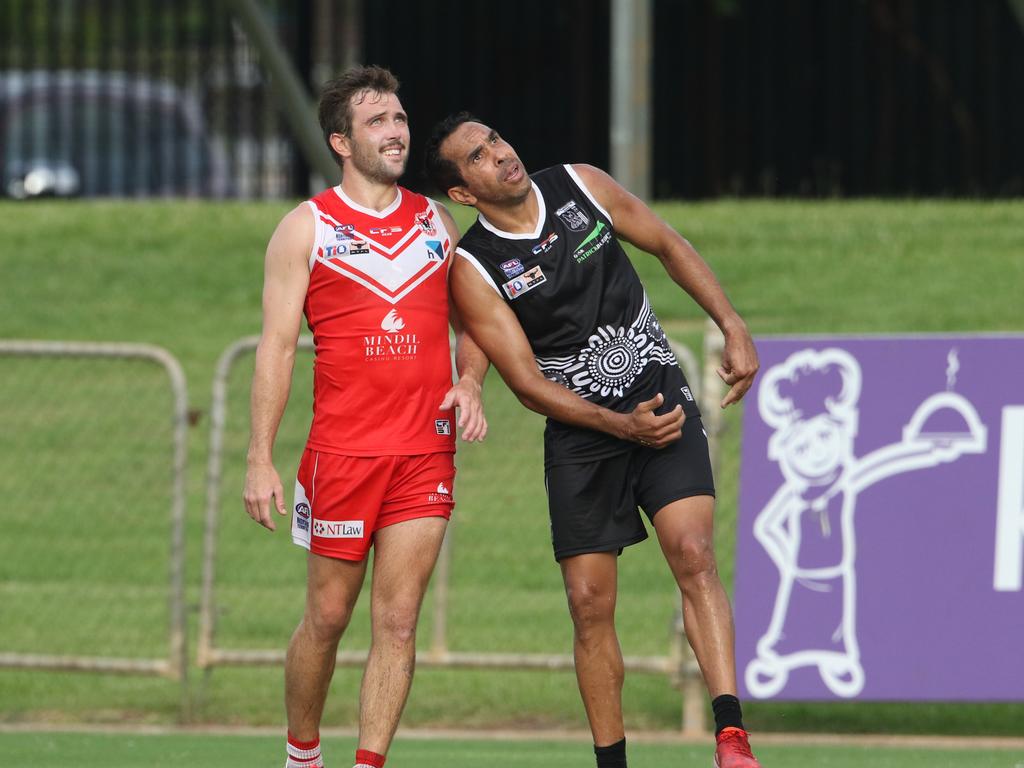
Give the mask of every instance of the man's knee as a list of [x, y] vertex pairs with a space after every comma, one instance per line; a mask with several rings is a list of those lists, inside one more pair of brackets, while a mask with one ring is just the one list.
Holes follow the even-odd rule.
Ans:
[[717, 580], [718, 576], [717, 566], [712, 539], [710, 535], [682, 533], [676, 536], [666, 547], [666, 552], [671, 562], [673, 570], [678, 580], [696, 586]]
[[405, 601], [398, 601], [389, 604], [374, 606], [373, 633], [375, 640], [383, 640], [397, 644], [404, 645], [414, 642], [418, 620], [419, 606], [415, 602]]
[[310, 599], [307, 604], [307, 608], [304, 623], [307, 631], [319, 642], [330, 642], [337, 641], [345, 631], [351, 619], [353, 606], [341, 600], [335, 599], [327, 595], [320, 595]]
[[614, 625], [615, 591], [584, 579], [566, 581], [566, 590], [571, 617], [578, 633], [587, 631], [605, 625]]

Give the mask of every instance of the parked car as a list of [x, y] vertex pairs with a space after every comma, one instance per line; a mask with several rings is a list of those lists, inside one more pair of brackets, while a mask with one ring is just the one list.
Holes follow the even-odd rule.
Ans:
[[116, 196], [120, 197], [193, 196], [225, 197], [231, 193], [224, 150], [210, 135], [197, 98], [172, 84], [123, 72], [37, 70], [0, 72], [0, 194], [21, 199], [40, 196]]

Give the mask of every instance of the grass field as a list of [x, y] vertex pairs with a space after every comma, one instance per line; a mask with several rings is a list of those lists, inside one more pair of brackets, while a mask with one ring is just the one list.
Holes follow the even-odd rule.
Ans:
[[[5, 765], [29, 765], [33, 768], [66, 768], [73, 754], [75, 768], [108, 768], [115, 766], [217, 768], [227, 765], [275, 765], [282, 746], [280, 737], [253, 735], [217, 735], [191, 732], [178, 734], [37, 733], [0, 733], [0, 756], [6, 757]], [[561, 741], [543, 738], [516, 741], [409, 737], [400, 734], [389, 754], [389, 765], [423, 768], [476, 768], [496, 765], [505, 768], [533, 768], [558, 765], [567, 768], [587, 768], [594, 764], [589, 745], [579, 740]], [[774, 743], [760, 746], [757, 751], [764, 764], [773, 768], [862, 768], [867, 765], [876, 768], [1020, 768], [1024, 754], [1005, 749], [932, 748], [842, 744], [779, 745]], [[629, 744], [630, 764], [637, 766], [699, 766], [711, 764], [709, 746], [684, 743], [640, 743]], [[356, 746], [353, 738], [325, 736], [322, 742], [327, 765], [346, 765]]]
[[[0, 203], [3, 237], [0, 243], [0, 338], [72, 339], [150, 342], [168, 348], [184, 364], [197, 423], [190, 436], [187, 574], [191, 607], [198, 602], [210, 383], [220, 351], [240, 336], [259, 333], [262, 248], [287, 204], [42, 203], [20, 206]], [[1019, 295], [1024, 276], [1024, 204], [947, 202], [724, 202], [659, 206], [659, 212], [691, 239], [713, 267], [755, 334], [1023, 330]], [[449, 633], [452, 650], [568, 652], [571, 639], [558, 572], [550, 556], [540, 471], [540, 418], [523, 410], [492, 374], [485, 394], [492, 431], [487, 444], [461, 449]], [[105, 643], [100, 632], [113, 629], [128, 653], [159, 651], [159, 589], [163, 551], [136, 550], [106, 494], [117, 494], [125, 480], [98, 468], [79, 482], [72, 507], [48, 511], [76, 521], [75, 537], [38, 537], [47, 547], [33, 554], [20, 536], [0, 537], [0, 644], [24, 650], [67, 641]], [[301, 611], [302, 559], [281, 530], [274, 537], [252, 526], [238, 504], [245, 436], [247, 363], [232, 378], [219, 570], [219, 640], [234, 647], [281, 649]], [[423, 669], [418, 676], [404, 721], [407, 726], [581, 728], [585, 725], [571, 673], [451, 671]], [[0, 670], [0, 721], [172, 723], [179, 717], [180, 690], [161, 679]], [[748, 722], [754, 730], [1019, 735], [1024, 729], [1024, 704], [866, 704], [846, 703], [746, 704]], [[619, 619], [625, 654], [664, 655], [675, 598], [667, 571], [649, 544], [623, 557]], [[281, 670], [273, 668], [190, 671], [193, 716], [203, 723], [280, 725]], [[635, 261], [669, 334], [699, 347], [702, 314], [663, 274], [654, 258], [641, 255]], [[661, 676], [630, 675], [624, 692], [629, 728], [678, 728], [680, 697]], [[717, 541], [724, 578], [731, 582], [739, 412], [734, 408], [727, 418], [721, 471]], [[6, 430], [2, 518], [6, 530], [31, 527], [31, 508], [17, 496], [32, 470], [30, 453]], [[308, 410], [308, 375], [302, 362], [277, 453], [286, 487], [301, 446]], [[333, 685], [324, 721], [336, 726], [354, 723], [358, 670], [340, 669]], [[85, 573], [91, 591], [48, 619], [44, 612], [51, 594], [70, 593], [82, 572], [47, 568], [48, 563], [90, 563], [90, 552], [108, 552]], [[971, 762], [916, 762], [905, 752], [871, 758], [872, 765], [1014, 765], [971, 754]], [[841, 751], [814, 760], [781, 750], [771, 765], [853, 765]], [[458, 764], [444, 758], [444, 745], [416, 744], [416, 764]], [[368, 635], [364, 604], [343, 645], [365, 649]], [[96, 619], [100, 606], [125, 601], [140, 607], [122, 613], [114, 624]], [[14, 417], [17, 402], [41, 389], [36, 383], [15, 384], [5, 404]], [[138, 738], [155, 752], [193, 749], [193, 744]], [[71, 372], [60, 379], [88, 395], [93, 376]], [[0, 359], [0, 380], [23, 381], [8, 360]], [[0, 735], [0, 754], [13, 756], [21, 740]], [[117, 411], [119, 394], [96, 404], [105, 415]], [[431, 626], [428, 601], [420, 644], [429, 642]], [[96, 734], [98, 752], [115, 748]], [[647, 764], [664, 764], [655, 751]]]

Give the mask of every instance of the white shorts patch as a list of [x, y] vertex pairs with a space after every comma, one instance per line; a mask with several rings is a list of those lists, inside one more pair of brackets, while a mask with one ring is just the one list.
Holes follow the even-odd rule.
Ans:
[[311, 535], [310, 529], [312, 520], [311, 511], [311, 506], [304, 488], [298, 480], [296, 480], [292, 510], [291, 533], [294, 543], [306, 549], [310, 549]]
[[350, 521], [335, 521], [313, 520], [313, 531], [319, 537], [332, 539], [347, 538], [362, 539], [364, 534], [364, 521], [360, 520]]

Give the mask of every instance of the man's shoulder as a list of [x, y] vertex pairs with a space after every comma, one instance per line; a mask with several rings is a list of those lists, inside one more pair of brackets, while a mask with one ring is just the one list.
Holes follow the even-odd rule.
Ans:
[[560, 164], [558, 165], [550, 166], [530, 174], [530, 178], [536, 183], [537, 182], [543, 181], [564, 176], [566, 175], [565, 166]]
[[315, 217], [315, 213], [307, 202], [301, 202], [285, 214], [281, 219], [278, 226], [278, 230], [289, 235], [296, 235], [305, 236], [306, 233], [311, 232]]
[[462, 236], [459, 242], [459, 248], [472, 252], [473, 246], [485, 246], [494, 240], [495, 236], [484, 227], [481, 222], [478, 216]]
[[437, 204], [425, 196], [402, 186], [397, 187], [402, 197], [402, 202], [407, 205], [411, 205], [420, 209], [427, 207], [432, 203]]
[[320, 208], [322, 208], [325, 203], [332, 200], [338, 199], [336, 186], [332, 186], [324, 189], [315, 195], [311, 196], [308, 201]]

